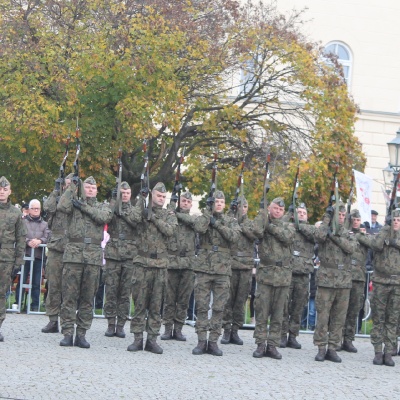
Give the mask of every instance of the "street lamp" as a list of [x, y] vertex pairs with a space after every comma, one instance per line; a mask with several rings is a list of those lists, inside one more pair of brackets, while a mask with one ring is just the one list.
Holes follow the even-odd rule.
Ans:
[[382, 170], [383, 174], [384, 184], [385, 189], [388, 194], [390, 194], [393, 183], [394, 170], [391, 167], [389, 162], [388, 165], [388, 166]]
[[387, 143], [389, 152], [389, 157], [390, 165], [396, 174], [397, 173], [398, 173], [400, 169], [400, 127], [396, 133], [396, 137], [389, 142]]

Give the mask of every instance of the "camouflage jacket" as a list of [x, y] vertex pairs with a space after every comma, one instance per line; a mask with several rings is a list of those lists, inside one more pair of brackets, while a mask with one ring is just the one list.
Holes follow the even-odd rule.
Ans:
[[[368, 254], [368, 247], [357, 240], [355, 249], [351, 257], [352, 271], [352, 280], [357, 281], [366, 282], [366, 268], [365, 268], [367, 260]], [[361, 230], [352, 228], [351, 232], [357, 237], [357, 235]]]
[[314, 271], [313, 257], [314, 255], [314, 235], [308, 236], [304, 233], [302, 233], [301, 228], [304, 225], [308, 225], [308, 222], [300, 221], [300, 231], [296, 231], [293, 242], [293, 249], [291, 261], [292, 273], [295, 274], [308, 275]]
[[295, 233], [295, 227], [290, 223], [286, 222], [282, 219], [271, 219], [267, 225], [265, 223], [265, 212], [260, 212], [254, 220], [254, 229], [256, 234], [260, 239], [260, 243], [258, 247], [260, 262], [258, 269], [262, 271], [257, 278], [259, 283], [275, 286], [289, 286], [291, 282], [292, 271], [291, 268], [292, 246]]
[[173, 236], [178, 224], [174, 211], [152, 206], [151, 221], [149, 221], [142, 215], [143, 205], [142, 201], [140, 199], [134, 207], [134, 208], [141, 213], [141, 221], [139, 224], [139, 234], [138, 253], [132, 262], [138, 263], [145, 267], [162, 268], [167, 268], [169, 264], [168, 261], [167, 242], [169, 237]]
[[199, 233], [199, 247], [197, 261], [194, 267], [195, 271], [211, 274], [226, 275], [230, 276], [232, 259], [230, 255], [232, 244], [238, 241], [241, 229], [235, 219], [222, 213], [214, 213], [213, 215], [216, 220], [214, 226], [210, 225], [210, 220], [213, 214], [208, 210], [204, 210], [202, 214], [196, 218], [195, 225], [195, 231]]
[[378, 283], [400, 285], [400, 232], [392, 231], [391, 226], [384, 226], [377, 235], [366, 235], [359, 233], [356, 235], [359, 242], [373, 249], [374, 251], [374, 264], [373, 281]]
[[43, 210], [47, 213], [48, 217], [48, 226], [51, 231], [47, 246], [49, 250], [54, 250], [60, 252], [64, 252], [67, 241], [67, 231], [68, 217], [65, 213], [57, 212], [57, 205], [59, 198], [59, 191], [54, 190], [49, 196], [46, 200], [43, 205]]
[[192, 269], [196, 260], [195, 253], [195, 237], [194, 224], [196, 217], [189, 214], [189, 211], [176, 212], [176, 214], [178, 225], [172, 236], [168, 238], [169, 269]]
[[239, 269], [248, 270], [254, 268], [254, 258], [253, 249], [254, 241], [257, 237], [254, 232], [253, 221], [248, 218], [246, 214], [240, 218], [239, 224], [241, 231], [237, 242], [231, 245], [232, 269]]
[[[314, 230], [314, 235], [315, 239], [318, 244], [318, 254], [320, 261], [320, 266], [317, 272], [316, 280], [318, 286], [333, 288], [352, 288], [352, 273], [351, 256], [356, 247], [356, 237], [342, 226], [340, 226], [337, 236], [331, 233], [327, 217], [319, 228]], [[303, 229], [308, 229], [306, 225]]]
[[0, 250], [0, 262], [14, 263], [14, 265], [19, 266], [23, 264], [23, 260], [25, 249], [26, 228], [21, 215], [21, 213], [8, 199], [8, 203], [0, 203], [0, 241], [1, 245]]
[[[43, 244], [47, 244], [48, 239], [50, 235], [50, 230], [49, 230], [47, 222], [40, 217], [34, 219], [27, 215], [27, 217], [23, 220], [25, 224], [26, 228], [26, 244], [25, 255], [30, 258], [32, 254], [32, 248], [28, 244], [29, 241], [33, 239], [40, 239]], [[34, 249], [34, 257], [37, 259], [42, 259], [43, 251], [43, 247], [40, 246]]]
[[[110, 238], [105, 248], [105, 259], [111, 259], [119, 261], [132, 260], [137, 254], [137, 238], [138, 234], [137, 227], [138, 223], [141, 222], [141, 210], [132, 206], [131, 202], [121, 202], [121, 216], [114, 213], [111, 221], [108, 225], [108, 231]], [[110, 208], [115, 212], [116, 201], [111, 199]]]
[[109, 223], [112, 218], [112, 212], [108, 205], [98, 202], [96, 198], [90, 198], [83, 200], [83, 204], [81, 209], [74, 207], [72, 201], [76, 192], [76, 187], [72, 182], [61, 197], [56, 210], [68, 215], [68, 223], [67, 230], [68, 240], [63, 257], [63, 262], [76, 263], [85, 263], [100, 266], [102, 266], [103, 256], [101, 245], [104, 233], [104, 225]]

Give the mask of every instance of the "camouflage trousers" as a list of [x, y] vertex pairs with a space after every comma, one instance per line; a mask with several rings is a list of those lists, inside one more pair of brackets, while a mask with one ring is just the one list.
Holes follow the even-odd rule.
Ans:
[[318, 286], [317, 290], [316, 299], [317, 320], [313, 338], [314, 340], [314, 345], [322, 347], [328, 345], [328, 349], [337, 350], [341, 347], [341, 341], [349, 300], [350, 292], [350, 288], [331, 288]]
[[130, 307], [131, 291], [133, 268], [133, 264], [131, 260], [121, 261], [111, 260], [113, 259], [107, 259], [103, 275], [104, 275], [106, 301], [104, 305], [104, 309], [105, 317], [108, 319], [117, 317], [117, 325], [122, 326], [124, 325], [130, 314]]
[[6, 316], [6, 294], [10, 287], [11, 281], [11, 275], [13, 268], [13, 263], [9, 263], [1, 262], [0, 265], [0, 328]]
[[[230, 277], [226, 275], [210, 274], [200, 272], [196, 272], [194, 290], [197, 309], [196, 331], [199, 341], [207, 340], [207, 332], [210, 331], [208, 340], [212, 342], [216, 342], [221, 334], [223, 313], [225, 305], [229, 297]], [[213, 296], [211, 308], [212, 312], [211, 319], [208, 319], [208, 313], [210, 306], [211, 292]]]
[[99, 283], [99, 276], [100, 266], [78, 263], [64, 263], [62, 278], [62, 296], [63, 300], [61, 306], [60, 319], [62, 323], [62, 333], [65, 335], [73, 335], [74, 331], [75, 322], [77, 326], [77, 334], [82, 335], [91, 327], [93, 316], [93, 307], [94, 299]]
[[349, 341], [355, 341], [356, 327], [360, 311], [363, 306], [365, 297], [365, 282], [361, 281], [352, 281], [352, 287], [350, 291], [350, 295], [348, 308], [344, 327], [343, 336], [344, 340]]
[[397, 348], [397, 328], [399, 319], [400, 307], [400, 286], [396, 285], [384, 284], [373, 282], [373, 296], [371, 302], [371, 309], [373, 326], [370, 335], [371, 342], [374, 347], [374, 352], [381, 352], [384, 343], [385, 347], [384, 351], [390, 353], [393, 349]]
[[50, 321], [58, 321], [58, 317], [60, 313], [62, 300], [62, 289], [63, 257], [63, 253], [52, 249], [48, 249], [48, 253], [46, 267], [46, 275], [48, 287], [48, 291], [46, 301], [46, 315], [49, 316]]
[[174, 325], [176, 329], [181, 329], [186, 320], [187, 312], [190, 296], [193, 290], [195, 273], [190, 269], [168, 269], [167, 274], [167, 280], [165, 294], [163, 314], [163, 325], [170, 326]]
[[[257, 286], [254, 303], [255, 317], [256, 322], [253, 336], [256, 344], [264, 343], [267, 341], [268, 344], [276, 347], [279, 347], [281, 336], [281, 332], [283, 316], [283, 312], [285, 301], [288, 295], [289, 286], [281, 286], [275, 287], [271, 285], [261, 283], [256, 275], [257, 282]], [[269, 334], [268, 331], [268, 320], [270, 317], [269, 328]], [[262, 273], [259, 269], [258, 273]]]
[[134, 313], [131, 320], [130, 332], [136, 334], [141, 334], [146, 330], [149, 339], [155, 339], [159, 333], [161, 325], [161, 317], [160, 312], [162, 303], [167, 271], [166, 269], [159, 268], [143, 267], [142, 264], [134, 263], [134, 267], [132, 275], [132, 295], [134, 303]]
[[230, 278], [230, 289], [229, 298], [226, 304], [223, 316], [223, 325], [224, 329], [232, 329], [237, 331], [244, 323], [245, 309], [245, 304], [250, 292], [251, 286], [252, 270], [236, 269], [232, 269], [232, 274]]
[[291, 284], [289, 289], [288, 296], [285, 302], [283, 317], [282, 328], [281, 334], [283, 338], [289, 331], [289, 335], [298, 336], [300, 331], [301, 317], [309, 295], [309, 274], [292, 274]]

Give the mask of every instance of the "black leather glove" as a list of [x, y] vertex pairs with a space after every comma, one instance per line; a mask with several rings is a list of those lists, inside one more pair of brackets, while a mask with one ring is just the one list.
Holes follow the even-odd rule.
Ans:
[[178, 197], [177, 193], [173, 192], [175, 193], [172, 193], [171, 197], [171, 201], [176, 203], [177, 201], [178, 203]]
[[369, 264], [367, 264], [366, 267], [366, 271], [369, 272], [373, 272], [373, 266]]
[[365, 220], [364, 225], [366, 229], [370, 229], [370, 224], [367, 220], [366, 222]]
[[385, 218], [385, 224], [389, 226], [391, 226], [392, 221], [392, 217], [391, 215], [387, 215]]
[[112, 191], [111, 193], [112, 199], [116, 200], [118, 195], [118, 187], [116, 186]]
[[332, 218], [332, 217], [334, 213], [334, 208], [332, 206], [328, 206], [326, 209], [326, 213]]
[[71, 200], [74, 207], [78, 209], [82, 209], [83, 203], [81, 200], [75, 199], [73, 199]]
[[145, 199], [148, 195], [149, 191], [148, 187], [143, 187], [140, 191], [140, 193]]
[[215, 198], [213, 197], [208, 197], [206, 201], [207, 207], [210, 209], [212, 209], [215, 202]]
[[80, 182], [80, 180], [78, 176], [74, 175], [72, 178], [72, 182], [76, 185], [78, 185]]
[[231, 211], [235, 213], [237, 211], [238, 205], [238, 201], [235, 199], [231, 201], [230, 206]]
[[294, 204], [290, 204], [288, 208], [288, 212], [294, 214], [295, 210], [294, 206], [292, 205]]
[[213, 215], [210, 219], [210, 225], [213, 226], [214, 226], [216, 222], [216, 219]]
[[59, 192], [61, 189], [63, 183], [63, 179], [61, 178], [57, 178], [55, 181], [55, 185], [54, 190]]

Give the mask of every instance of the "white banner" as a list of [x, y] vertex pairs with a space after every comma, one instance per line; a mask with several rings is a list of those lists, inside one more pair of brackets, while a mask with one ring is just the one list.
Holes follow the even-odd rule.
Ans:
[[354, 170], [353, 169], [356, 186], [357, 203], [357, 207], [360, 213], [362, 222], [368, 221], [371, 225], [371, 208], [372, 186], [373, 182], [370, 177], [358, 171]]

